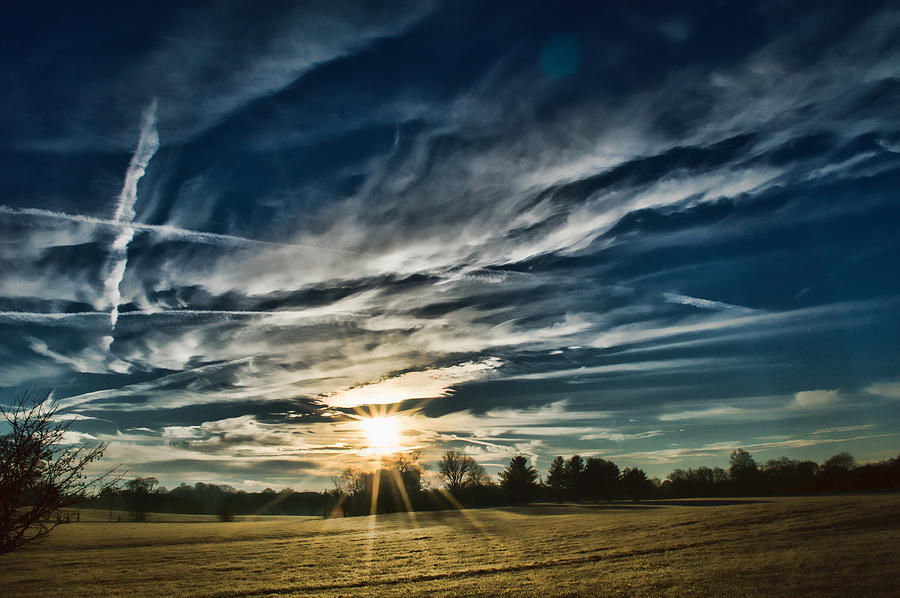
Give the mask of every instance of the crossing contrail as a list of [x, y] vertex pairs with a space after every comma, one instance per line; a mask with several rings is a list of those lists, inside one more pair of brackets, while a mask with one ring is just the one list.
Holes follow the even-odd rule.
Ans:
[[116, 220], [85, 215], [53, 211], [37, 208], [16, 208], [8, 206], [0, 205], [0, 214], [60, 220], [72, 222], [89, 224], [117, 229], [129, 228], [135, 231], [149, 232], [164, 237], [196, 243], [229, 246], [289, 248], [314, 250], [347, 254], [360, 255], [354, 251], [303, 244], [280, 243], [260, 240], [232, 235], [193, 230], [171, 225], [160, 225], [131, 222], [126, 223]]
[[[143, 114], [138, 144], [127, 171], [114, 216], [114, 221], [130, 224], [136, 215], [134, 205], [137, 199], [137, 189], [138, 183], [145, 173], [149, 163], [159, 146], [159, 137], [156, 128], [156, 116], [157, 100], [154, 99]], [[111, 306], [110, 317], [111, 327], [115, 330], [118, 317], [118, 307], [121, 297], [120, 285], [124, 277], [127, 264], [127, 248], [134, 235], [134, 229], [130, 226], [124, 226], [114, 240], [107, 268], [108, 274], [104, 284], [105, 295]]]
[[[191, 309], [175, 309], [151, 311], [129, 311], [118, 314], [118, 318], [135, 318], [168, 317], [172, 318], [187, 317], [219, 316], [224, 317], [276, 319], [280, 317], [307, 318], [354, 315], [353, 311], [337, 311], [325, 313], [315, 308], [311, 308], [303, 310], [215, 310]], [[109, 317], [109, 312], [101, 311], [71, 312], [44, 312], [0, 311], [0, 320], [16, 322], [42, 323], [47, 322], [76, 322], [92, 319]]]
[[109, 317], [108, 312], [101, 312], [97, 311], [89, 312], [31, 312], [9, 311], [0, 311], [0, 320], [35, 323], [52, 322], [75, 321], [88, 318]]

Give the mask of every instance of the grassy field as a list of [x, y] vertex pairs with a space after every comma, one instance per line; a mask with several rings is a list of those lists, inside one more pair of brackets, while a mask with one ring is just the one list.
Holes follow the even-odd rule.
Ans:
[[105, 512], [86, 513], [81, 522], [60, 526], [40, 545], [0, 557], [0, 575], [6, 596], [282, 596], [415, 595], [604, 596], [900, 596], [900, 561], [895, 550], [900, 542], [900, 495], [749, 499], [745, 500], [689, 500], [591, 505], [554, 505], [323, 520], [298, 517], [260, 517], [226, 524], [183, 517], [177, 522], [105, 523]]

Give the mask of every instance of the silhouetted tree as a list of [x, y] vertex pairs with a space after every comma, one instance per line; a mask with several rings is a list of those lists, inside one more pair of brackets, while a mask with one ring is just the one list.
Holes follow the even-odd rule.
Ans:
[[417, 508], [421, 503], [423, 467], [419, 451], [407, 452], [384, 457], [380, 468], [371, 473], [355, 469], [347, 469], [340, 477], [335, 479], [337, 493], [343, 496], [341, 503], [344, 513], [351, 515], [357, 515], [384, 512], [393, 512]]
[[853, 470], [853, 485], [854, 489], [866, 490], [883, 489], [900, 489], [900, 456], [879, 462], [862, 465]]
[[733, 450], [730, 456], [730, 464], [729, 473], [736, 489], [740, 492], [758, 492], [759, 471], [757, 464], [749, 452], [742, 449]]
[[624, 489], [634, 502], [646, 497], [652, 489], [652, 485], [644, 471], [638, 468], [626, 468], [622, 471], [621, 478], [621, 482]]
[[802, 461], [797, 464], [797, 471], [799, 476], [803, 479], [813, 480], [818, 473], [819, 469], [819, 466], [816, 462], [807, 460], [808, 461]]
[[829, 458], [820, 468], [820, 476], [824, 483], [825, 489], [830, 491], [850, 489], [852, 485], [851, 480], [851, 471], [855, 466], [855, 460], [849, 452], [842, 452]]
[[767, 489], [775, 491], [781, 491], [795, 478], [797, 470], [798, 462], [785, 456], [774, 459], [770, 459], [759, 469], [764, 483]]
[[547, 480], [547, 485], [554, 500], [558, 502], [562, 502], [564, 496], [566, 485], [566, 474], [565, 461], [562, 456], [557, 456], [552, 462], [548, 471]]
[[[132, 512], [136, 521], [144, 521], [151, 501], [151, 497], [158, 482], [157, 478], [153, 477], [138, 477], [126, 482], [125, 486]], [[204, 492], [206, 485], [202, 483], [198, 483], [195, 487], [200, 486], [200, 493]]]
[[846, 473], [856, 466], [855, 460], [851, 454], [847, 452], [841, 452], [831, 457], [822, 465], [822, 469], [827, 472], [830, 471]]
[[10, 407], [0, 406], [0, 412], [10, 430], [0, 438], [0, 554], [12, 551], [49, 533], [60, 521], [50, 521], [51, 516], [60, 509], [82, 502], [115, 485], [121, 477], [113, 470], [89, 479], [83, 472], [87, 465], [101, 458], [106, 448], [104, 443], [92, 448], [84, 445], [76, 446], [66, 440], [66, 434], [72, 421], [60, 422], [57, 417], [57, 405], [48, 402], [47, 397], [40, 399], [33, 393], [19, 398]]
[[569, 496], [575, 500], [580, 500], [584, 493], [584, 462], [581, 456], [576, 454], [566, 461], [565, 468], [565, 486]]
[[422, 476], [426, 466], [421, 463], [421, 452], [417, 451], [408, 452], [398, 453], [385, 458], [382, 463], [382, 470], [395, 470], [399, 472], [401, 480], [405, 490], [409, 496], [413, 496], [422, 491]]
[[357, 515], [369, 512], [370, 505], [367, 490], [371, 488], [371, 474], [367, 473], [355, 468], [346, 468], [335, 481], [336, 486], [341, 496], [339, 500], [345, 513], [351, 515]]
[[615, 497], [619, 478], [619, 468], [615, 463], [599, 458], [591, 457], [586, 460], [583, 474], [586, 493], [594, 502], [599, 501], [602, 497], [610, 501]]
[[527, 458], [523, 455], [516, 455], [511, 459], [509, 464], [499, 475], [501, 483], [501, 487], [505, 490], [510, 500], [514, 502], [526, 502], [534, 497], [538, 487], [536, 482], [538, 475], [534, 468], [528, 464]]
[[725, 494], [728, 490], [729, 480], [728, 474], [719, 467], [710, 468], [702, 466], [698, 468], [685, 470], [676, 469], [668, 477], [670, 492], [677, 496], [712, 496]]
[[473, 458], [457, 451], [449, 450], [442, 457], [438, 466], [438, 473], [442, 481], [451, 492], [457, 492], [463, 488], [485, 484], [488, 480], [484, 468]]
[[767, 461], [760, 470], [761, 480], [766, 491], [772, 493], [785, 493], [808, 492], [815, 490], [816, 479], [818, 467], [816, 463], [809, 461], [802, 462], [783, 456], [778, 458]]
[[346, 468], [334, 482], [343, 493], [349, 495], [356, 495], [364, 491], [365, 485], [362, 479], [363, 475], [363, 471], [353, 468]]

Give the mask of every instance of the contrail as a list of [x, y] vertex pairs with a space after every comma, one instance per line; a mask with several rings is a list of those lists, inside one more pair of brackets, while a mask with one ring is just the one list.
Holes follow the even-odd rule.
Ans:
[[361, 255], [354, 251], [301, 244], [278, 243], [231, 235], [192, 230], [170, 225], [159, 225], [130, 222], [126, 223], [116, 220], [78, 214], [72, 214], [36, 208], [16, 208], [0, 205], [0, 214], [4, 214], [61, 220], [72, 222], [90, 224], [118, 229], [130, 229], [155, 233], [161, 236], [191, 242], [218, 245], [255, 247], [256, 246], [284, 248], [307, 249], [355, 255]]
[[[159, 147], [159, 137], [156, 128], [156, 117], [157, 101], [155, 97], [143, 114], [138, 145], [129, 165], [114, 216], [116, 222], [131, 223], [135, 216], [134, 205], [137, 199], [137, 184], [145, 173], [149, 162]], [[134, 235], [134, 228], [126, 225], [120, 232], [113, 243], [108, 269], [109, 273], [104, 285], [105, 293], [112, 307], [110, 314], [111, 327], [115, 329], [118, 317], [118, 307], [121, 297], [120, 285], [124, 277], [127, 264], [127, 248]]]
[[38, 322], [73, 320], [89, 317], [108, 317], [109, 313], [96, 311], [92, 312], [32, 312], [0, 311], [0, 319], [5, 320], [40, 323]]
[[[305, 310], [213, 310], [191, 309], [178, 309], [151, 311], [130, 311], [118, 314], [119, 318], [142, 317], [168, 317], [213, 316], [262, 317], [260, 318], [283, 316], [303, 316], [312, 318], [318, 315], [313, 308]], [[37, 323], [46, 322], [60, 322], [68, 320], [78, 320], [88, 318], [109, 317], [109, 312], [100, 311], [78, 312], [34, 312], [0, 311], [0, 320]], [[352, 311], [337, 311], [324, 314], [328, 316], [353, 315]]]

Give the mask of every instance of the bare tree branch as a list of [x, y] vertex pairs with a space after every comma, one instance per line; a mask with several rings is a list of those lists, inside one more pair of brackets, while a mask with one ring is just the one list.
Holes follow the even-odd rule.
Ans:
[[20, 396], [12, 406], [0, 406], [0, 413], [9, 431], [0, 437], [0, 554], [12, 551], [27, 543], [35, 541], [47, 535], [60, 522], [52, 520], [54, 513], [63, 508], [83, 502], [118, 483], [124, 475], [115, 468], [95, 476], [86, 476], [83, 471], [89, 464], [101, 458], [108, 446], [104, 443], [93, 446], [84, 445], [77, 446], [67, 442], [65, 436], [73, 421], [59, 421], [56, 417], [58, 405], [49, 400], [49, 393], [41, 399], [34, 392]]

